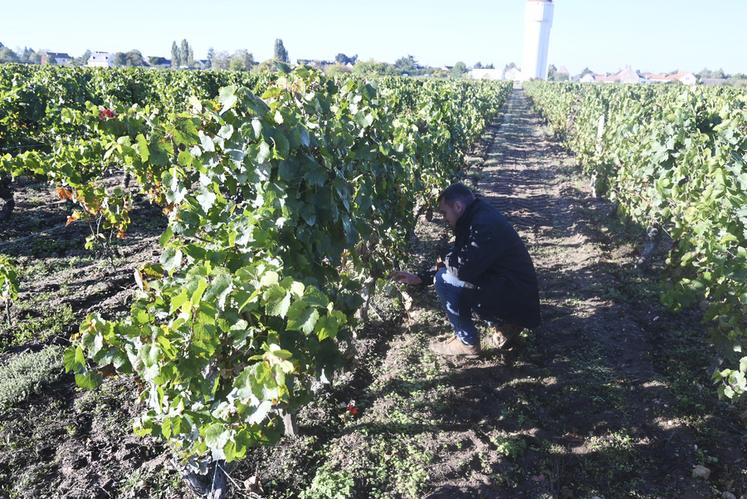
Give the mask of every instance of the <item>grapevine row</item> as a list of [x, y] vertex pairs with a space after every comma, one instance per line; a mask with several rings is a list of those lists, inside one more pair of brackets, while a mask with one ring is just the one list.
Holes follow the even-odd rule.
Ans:
[[156, 102], [62, 107], [55, 125], [73, 131], [49, 137], [48, 148], [4, 156], [2, 167], [14, 174], [43, 174], [58, 187], [59, 194], [80, 206], [71, 218], [103, 217], [109, 228], [125, 238], [131, 194], [125, 189], [107, 187], [99, 180], [114, 170], [131, 175], [140, 191], [162, 207], [170, 223], [159, 241], [163, 248], [160, 263], [144, 267], [135, 275], [139, 291], [127, 317], [114, 321], [95, 315], [86, 318], [63, 360], [80, 386], [93, 388], [110, 372], [133, 374], [140, 386], [145, 409], [135, 423], [138, 434], [161, 436], [184, 458], [228, 459], [242, 459], [251, 447], [275, 441], [283, 431], [282, 415], [295, 413], [311, 396], [311, 380], [328, 379], [340, 364], [338, 343], [350, 338], [364, 292], [382, 285], [385, 273], [403, 262], [418, 206], [424, 206], [453, 178], [468, 147], [477, 140], [487, 121], [498, 112], [511, 87], [504, 84], [398, 79], [369, 82], [353, 78], [330, 79], [313, 70], [301, 69], [266, 84], [260, 97], [244, 86], [222, 86], [216, 99], [192, 96], [173, 108]]
[[735, 367], [718, 370], [713, 376], [721, 394], [731, 398], [746, 390], [747, 357], [740, 356], [747, 337], [747, 93], [740, 89], [670, 86], [553, 84], [533, 83], [526, 86], [529, 95], [555, 131], [562, 135], [586, 172], [593, 177], [596, 188], [614, 201], [625, 214], [654, 234], [665, 230], [675, 243], [668, 259], [670, 283], [663, 297], [663, 302], [676, 309], [697, 302], [702, 304], [713, 340]]

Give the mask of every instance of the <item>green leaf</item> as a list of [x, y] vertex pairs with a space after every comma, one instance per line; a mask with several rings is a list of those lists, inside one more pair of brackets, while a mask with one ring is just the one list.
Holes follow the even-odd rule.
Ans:
[[259, 146], [259, 150], [257, 154], [256, 159], [257, 164], [264, 164], [269, 160], [272, 155], [272, 150], [270, 146], [267, 142], [262, 141]]
[[238, 98], [235, 94], [236, 90], [236, 86], [231, 85], [230, 86], [224, 87], [219, 90], [218, 102], [223, 106], [219, 114], [223, 114], [234, 106], [238, 102]]
[[229, 462], [236, 460], [244, 459], [251, 443], [250, 437], [248, 432], [244, 430], [239, 430], [234, 437], [234, 439], [229, 441], [224, 448], [224, 452], [226, 461]]
[[172, 315], [175, 311], [180, 309], [185, 303], [189, 303], [189, 296], [186, 288], [182, 288], [179, 294], [171, 298], [170, 308], [170, 312]]
[[366, 128], [372, 125], [374, 119], [372, 114], [365, 114], [362, 110], [355, 115], [354, 119], [357, 124], [362, 128]]
[[200, 131], [200, 142], [203, 148], [206, 152], [214, 152], [215, 150], [215, 144], [211, 138], [203, 133], [204, 132]]
[[194, 156], [190, 152], [185, 150], [186, 151], [180, 151], [177, 157], [177, 161], [179, 165], [186, 167], [191, 167], [194, 160]]
[[290, 145], [288, 140], [284, 134], [277, 130], [273, 135], [274, 142], [273, 155], [274, 159], [285, 159], [288, 155], [290, 149]]
[[272, 403], [268, 400], [264, 400], [257, 408], [249, 417], [247, 421], [250, 424], [258, 424], [262, 422], [267, 416], [270, 412], [272, 408]]
[[200, 302], [203, 295], [208, 286], [208, 282], [204, 277], [200, 277], [197, 282], [197, 286], [192, 294], [190, 301], [194, 304]]
[[159, 242], [161, 246], [165, 246], [171, 239], [174, 235], [173, 231], [170, 226], [167, 226], [167, 227], [163, 234], [159, 237]]
[[277, 272], [273, 271], [266, 271], [262, 276], [260, 280], [260, 287], [268, 287], [279, 283], [279, 276]]
[[311, 157], [304, 161], [302, 169], [304, 173], [304, 180], [311, 185], [319, 187], [324, 186], [327, 180], [327, 173], [325, 169], [314, 160]]
[[160, 347], [156, 344], [145, 344], [141, 349], [138, 356], [142, 361], [144, 366], [151, 367], [157, 365], [161, 352]]
[[231, 275], [226, 273], [222, 273], [217, 276], [211, 283], [205, 295], [205, 299], [208, 300], [214, 298], [216, 299], [220, 310], [225, 310], [225, 302], [233, 288], [233, 283]]
[[304, 297], [304, 301], [310, 306], [315, 307], [322, 308], [326, 309], [329, 305], [330, 301], [326, 295], [320, 291], [315, 287], [311, 286], [307, 286], [305, 290]]
[[286, 289], [279, 285], [273, 285], [264, 292], [263, 297], [267, 314], [273, 316], [285, 317], [289, 309], [291, 301], [291, 294]]
[[301, 282], [297, 281], [295, 281], [291, 283], [290, 289], [293, 294], [298, 297], [302, 297], [304, 293], [305, 289], [305, 285]]
[[97, 388], [101, 384], [102, 380], [101, 376], [97, 373], [91, 371], [75, 375], [75, 381], [78, 386], [83, 389], [88, 389], [88, 390]]
[[179, 248], [170, 247], [165, 249], [162, 255], [161, 254], [160, 262], [166, 272], [172, 273], [176, 269], [180, 267], [182, 262], [182, 252]]
[[214, 204], [217, 197], [215, 193], [205, 188], [200, 190], [200, 194], [196, 198], [202, 209], [206, 214]]
[[733, 389], [729, 386], [724, 386], [723, 389], [723, 394], [726, 398], [731, 399], [734, 397], [735, 393]]
[[70, 347], [65, 350], [63, 354], [63, 364], [66, 372], [69, 372], [82, 370], [86, 366], [84, 353], [80, 345], [75, 347]]
[[303, 300], [297, 300], [289, 308], [287, 316], [287, 325], [286, 329], [290, 331], [301, 331], [305, 334], [311, 334], [314, 330], [316, 323], [319, 318], [319, 314], [317, 310], [309, 307]]
[[262, 127], [262, 123], [260, 119], [256, 118], [252, 119], [251, 124], [254, 134], [254, 138], [258, 139], [261, 135]]
[[161, 424], [161, 432], [163, 436], [167, 439], [171, 437], [172, 431], [172, 422], [170, 417], [166, 416], [163, 420]]
[[279, 162], [278, 167], [278, 178], [284, 181], [289, 182], [293, 181], [296, 177], [299, 167], [295, 162], [288, 160], [284, 160]]
[[212, 452], [214, 458], [222, 459], [224, 457], [223, 450], [230, 438], [230, 431], [222, 423], [214, 423], [205, 428], [205, 443]]
[[332, 316], [328, 316], [320, 317], [315, 326], [315, 331], [320, 342], [328, 338], [332, 338], [336, 337], [339, 329], [339, 325], [336, 319]]
[[148, 161], [150, 157], [149, 145], [146, 139], [142, 134], [138, 134], [137, 139], [136, 137], [137, 143], [137, 150], [141, 160], [144, 163]]
[[301, 215], [305, 222], [310, 226], [314, 226], [317, 220], [316, 209], [314, 205], [310, 204], [304, 204], [304, 205], [301, 211]]
[[218, 136], [224, 138], [222, 139], [229, 140], [233, 135], [234, 131], [234, 127], [230, 124], [227, 124], [222, 126], [218, 132]]

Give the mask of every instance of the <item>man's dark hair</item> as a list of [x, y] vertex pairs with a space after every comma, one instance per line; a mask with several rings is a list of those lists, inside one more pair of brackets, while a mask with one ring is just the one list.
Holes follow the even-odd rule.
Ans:
[[459, 201], [466, 205], [473, 201], [475, 197], [472, 191], [464, 185], [460, 183], [456, 183], [451, 185], [441, 192], [438, 198], [438, 203], [444, 202], [453, 205], [455, 201]]

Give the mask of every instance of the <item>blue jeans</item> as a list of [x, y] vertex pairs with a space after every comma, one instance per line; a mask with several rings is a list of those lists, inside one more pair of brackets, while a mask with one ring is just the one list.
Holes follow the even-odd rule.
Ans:
[[465, 345], [479, 345], [479, 333], [472, 319], [472, 308], [477, 290], [467, 287], [469, 285], [455, 278], [450, 274], [443, 278], [446, 273], [446, 268], [440, 268], [436, 274], [434, 280], [435, 289], [442, 306], [445, 310], [448, 318], [454, 329], [456, 335]]

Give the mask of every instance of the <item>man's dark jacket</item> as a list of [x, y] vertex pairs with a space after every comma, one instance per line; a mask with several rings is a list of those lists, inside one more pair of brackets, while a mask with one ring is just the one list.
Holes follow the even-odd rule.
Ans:
[[531, 328], [540, 324], [538, 287], [534, 267], [529, 253], [513, 227], [498, 210], [479, 198], [469, 204], [457, 222], [455, 229], [456, 241], [453, 249], [447, 256], [447, 264], [460, 280], [473, 284], [478, 290], [473, 295], [473, 309], [482, 317], [486, 319], [497, 317], [507, 322]]

